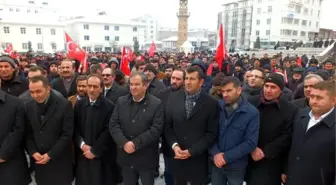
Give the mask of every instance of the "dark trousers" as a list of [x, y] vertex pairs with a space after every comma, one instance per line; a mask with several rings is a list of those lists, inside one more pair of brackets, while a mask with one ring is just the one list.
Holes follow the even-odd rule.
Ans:
[[173, 185], [174, 183], [174, 181], [172, 173], [170, 168], [172, 159], [171, 158], [164, 155], [163, 154], [164, 160], [164, 166], [165, 164], [164, 174], [165, 184], [168, 185]]
[[245, 173], [245, 168], [243, 169], [229, 169], [219, 168], [214, 165], [212, 167], [212, 171], [211, 184], [214, 185], [243, 185]]
[[139, 170], [135, 168], [132, 166], [124, 166], [122, 167], [123, 185], [137, 185], [138, 183], [139, 178], [140, 178], [142, 185], [154, 185], [155, 176], [154, 178], [155, 173], [155, 169], [149, 170]]
[[190, 181], [186, 180], [182, 179], [184, 180], [180, 179], [174, 179], [174, 185], [188, 185], [189, 182], [190, 184], [191, 185], [204, 185], [204, 182], [202, 182]]

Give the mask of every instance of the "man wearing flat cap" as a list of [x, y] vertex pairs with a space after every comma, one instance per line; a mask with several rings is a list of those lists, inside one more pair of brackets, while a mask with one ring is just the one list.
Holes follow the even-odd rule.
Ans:
[[20, 78], [21, 77], [17, 75], [16, 70], [16, 65], [14, 61], [11, 57], [7, 56], [0, 56], [0, 70], [1, 88], [2, 90], [7, 93], [14, 96], [18, 96], [24, 92], [28, 89], [28, 81], [24, 79]]
[[281, 95], [285, 85], [283, 77], [279, 74], [275, 73], [271, 73], [265, 79], [265, 81], [261, 95], [251, 96], [248, 101], [255, 106], [259, 110], [260, 116], [260, 126], [258, 144], [256, 149], [251, 153], [251, 157], [248, 164], [246, 179], [247, 185], [281, 185], [281, 175], [283, 172], [284, 166], [290, 145], [292, 132], [292, 126], [297, 109], [298, 108]]

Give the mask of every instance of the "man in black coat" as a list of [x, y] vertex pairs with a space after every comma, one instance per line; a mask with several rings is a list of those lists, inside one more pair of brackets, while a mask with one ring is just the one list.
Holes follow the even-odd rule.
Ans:
[[164, 91], [166, 88], [166, 87], [163, 83], [163, 82], [158, 80], [157, 75], [158, 72], [156, 68], [151, 64], [147, 64], [145, 68], [144, 74], [146, 75], [149, 81], [147, 89], [147, 92], [152, 95], [158, 97], [160, 93]]
[[114, 170], [116, 165], [116, 147], [109, 132], [108, 125], [114, 108], [114, 104], [100, 94], [104, 88], [102, 76], [92, 75], [88, 77], [87, 82], [88, 87], [87, 96], [77, 102], [74, 109], [75, 115], [75, 142], [77, 151], [76, 154], [76, 185], [111, 185], [116, 184], [115, 174]]
[[185, 87], [185, 91], [179, 91], [171, 95], [166, 106], [165, 117], [165, 122], [164, 137], [168, 144], [174, 152], [174, 157], [172, 160], [172, 171], [176, 185], [186, 185], [189, 181], [193, 185], [202, 185], [208, 176], [208, 151], [214, 142], [218, 132], [219, 116], [219, 109], [217, 100], [205, 93], [201, 91], [205, 76], [204, 72], [196, 66], [191, 66], [186, 70]]
[[293, 135], [291, 150], [289, 154], [287, 172], [287, 178], [283, 177], [283, 181], [288, 185], [335, 185], [335, 176], [336, 172], [335, 167], [335, 129], [336, 123], [335, 119], [336, 113], [336, 90], [335, 83], [326, 81], [318, 83], [312, 87], [310, 94], [310, 108], [307, 108], [300, 111], [296, 117], [294, 122]]
[[29, 102], [25, 105], [27, 116], [27, 128], [26, 145], [29, 155], [35, 159], [35, 178], [38, 185], [70, 185], [73, 180], [72, 159], [73, 161], [72, 146], [72, 141], [74, 121], [72, 106], [70, 102], [62, 97], [59, 97], [52, 92], [47, 78], [43, 76], [37, 76], [30, 79], [29, 88], [33, 100]]
[[110, 132], [117, 145], [117, 160], [122, 169], [123, 183], [125, 185], [136, 185], [140, 176], [143, 185], [154, 185], [154, 176], [157, 166], [159, 158], [159, 144], [158, 144], [163, 128], [163, 108], [161, 100], [146, 92], [148, 80], [144, 74], [136, 72], [131, 75], [130, 80], [130, 95], [120, 97], [118, 100], [110, 121]]
[[1, 185], [27, 185], [31, 182], [28, 170], [27, 163], [24, 151], [23, 142], [24, 133], [25, 129], [24, 122], [24, 106], [22, 102], [17, 98], [5, 93], [0, 88], [0, 114], [1, 112], [0, 121], [0, 173]]
[[56, 90], [61, 93], [64, 97], [64, 98], [68, 98], [71, 96], [75, 95], [77, 92], [76, 80], [77, 76], [75, 72], [75, 64], [73, 61], [67, 60], [63, 60], [60, 65], [61, 71], [61, 77], [52, 82], [52, 88]]
[[283, 77], [279, 74], [275, 73], [271, 73], [265, 79], [265, 83], [263, 89], [263, 94], [251, 97], [249, 98], [250, 103], [256, 107], [260, 114], [260, 124], [258, 144], [256, 149], [251, 154], [252, 159], [249, 160], [246, 177], [246, 181], [248, 185], [281, 185], [281, 175], [284, 169], [284, 164], [289, 150], [292, 133], [292, 127], [294, 118], [297, 111], [297, 107], [286, 100], [281, 94], [282, 91], [285, 85]]
[[128, 94], [128, 90], [114, 82], [115, 76], [115, 72], [110, 68], [105, 68], [102, 73], [102, 76], [104, 80], [103, 96], [110, 100], [111, 101], [115, 104], [117, 101], [119, 97], [124, 96]]
[[[186, 74], [185, 75], [185, 70], [179, 68], [177, 69], [176, 69], [172, 72], [171, 77], [169, 81], [170, 83], [169, 88], [161, 93], [160, 93], [159, 97], [161, 100], [163, 104], [164, 108], [166, 108], [167, 102], [169, 98], [170, 95], [183, 89], [184, 81]], [[166, 142], [165, 137], [162, 137], [162, 141], [161, 150], [163, 154], [164, 160], [165, 169], [164, 172], [164, 177], [166, 185], [173, 185], [174, 183], [171, 168], [172, 159], [171, 159], [174, 155], [174, 153], [168, 143]]]

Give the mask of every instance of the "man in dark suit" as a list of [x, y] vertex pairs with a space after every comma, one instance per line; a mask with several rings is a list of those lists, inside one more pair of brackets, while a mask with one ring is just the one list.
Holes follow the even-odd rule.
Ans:
[[65, 98], [69, 98], [69, 97], [74, 95], [78, 92], [76, 92], [77, 87], [76, 84], [76, 80], [77, 76], [75, 72], [75, 64], [73, 61], [69, 60], [65, 60], [60, 63], [61, 72], [61, 77], [55, 80], [52, 84], [52, 88], [56, 90], [61, 93], [64, 97]]
[[122, 169], [123, 183], [125, 185], [136, 185], [140, 176], [141, 181], [143, 185], [154, 185], [154, 177], [159, 158], [159, 139], [163, 129], [163, 108], [161, 100], [146, 92], [148, 81], [143, 73], [135, 73], [131, 74], [130, 81], [130, 94], [119, 98], [110, 121], [110, 132], [118, 148], [117, 160]]
[[109, 132], [108, 125], [114, 108], [114, 104], [100, 94], [103, 90], [104, 86], [102, 77], [98, 75], [92, 75], [87, 78], [87, 87], [88, 85], [87, 97], [79, 100], [75, 106], [75, 141], [77, 150], [76, 154], [76, 185], [111, 185], [116, 184], [115, 174], [114, 170], [116, 166], [116, 147]]
[[218, 130], [219, 116], [219, 111], [218, 102], [208, 94], [201, 92], [201, 90], [204, 80], [205, 75], [203, 71], [196, 66], [187, 68], [185, 82], [185, 91], [180, 91], [170, 95], [166, 108], [165, 115], [165, 130], [164, 137], [171, 148], [174, 152], [175, 156], [172, 162], [172, 170], [175, 182], [175, 185], [185, 185], [189, 182], [193, 185], [202, 185], [208, 176], [208, 152], [216, 138]]
[[0, 88], [0, 114], [1, 112], [0, 121], [0, 173], [1, 185], [28, 185], [30, 182], [30, 177], [28, 171], [27, 163], [22, 143], [24, 135], [24, 105], [19, 99], [4, 92]]
[[104, 80], [103, 96], [110, 100], [111, 101], [115, 104], [117, 101], [119, 97], [124, 96], [128, 94], [128, 90], [114, 82], [115, 76], [115, 72], [110, 68], [105, 68], [102, 73], [102, 76]]
[[35, 178], [38, 185], [70, 185], [73, 179], [72, 160], [72, 139], [74, 122], [73, 111], [71, 103], [62, 97], [59, 97], [52, 92], [47, 78], [43, 76], [37, 76], [30, 79], [29, 88], [32, 98], [35, 99], [26, 104], [27, 122], [27, 132], [26, 145], [28, 152], [35, 160]]
[[147, 88], [147, 92], [154, 96], [158, 97], [160, 93], [164, 91], [166, 88], [162, 81], [158, 80], [157, 76], [158, 72], [156, 68], [151, 64], [147, 64], [145, 69], [144, 73], [147, 77], [149, 81], [148, 87]]
[[313, 85], [310, 94], [309, 105], [310, 103], [310, 108], [302, 109], [297, 115], [294, 122], [292, 143], [289, 155], [287, 169], [287, 178], [283, 174], [282, 178], [286, 185], [328, 185], [335, 184], [335, 129], [336, 123], [335, 119], [336, 113], [336, 90], [335, 83], [327, 81], [323, 81]]

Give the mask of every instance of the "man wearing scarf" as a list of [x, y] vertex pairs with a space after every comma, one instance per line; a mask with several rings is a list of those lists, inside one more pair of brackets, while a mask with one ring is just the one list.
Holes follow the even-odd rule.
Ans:
[[283, 78], [280, 74], [272, 73], [267, 77], [265, 79], [265, 83], [261, 95], [253, 96], [249, 98], [250, 103], [258, 109], [260, 114], [260, 126], [258, 144], [256, 149], [252, 153], [248, 165], [246, 180], [248, 185], [281, 185], [281, 175], [283, 172], [284, 166], [290, 145], [292, 130], [292, 126], [296, 112], [297, 112], [298, 108], [280, 95], [285, 85]]

